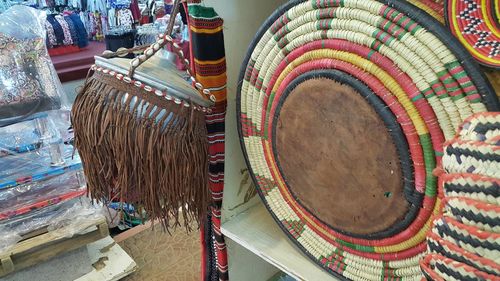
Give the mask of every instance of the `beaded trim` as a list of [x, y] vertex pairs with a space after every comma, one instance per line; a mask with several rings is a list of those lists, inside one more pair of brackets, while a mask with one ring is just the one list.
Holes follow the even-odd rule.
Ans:
[[194, 85], [196, 89], [200, 91], [206, 96], [213, 102], [217, 102], [215, 96], [211, 94], [210, 90], [204, 87], [201, 83], [197, 82], [191, 70], [190, 65], [190, 61], [184, 57], [184, 53], [180, 46], [174, 42], [172, 36], [165, 34], [158, 36], [158, 40], [153, 44], [144, 50], [144, 53], [131, 60], [130, 63], [131, 67], [137, 67], [151, 57], [168, 42], [173, 46], [174, 50], [186, 67], [186, 71], [189, 76], [191, 81]]
[[211, 109], [206, 107], [191, 104], [185, 101], [178, 98], [172, 96], [168, 94], [166, 90], [162, 91], [156, 88], [150, 86], [138, 80], [134, 80], [127, 76], [112, 70], [95, 65], [94, 64], [91, 68], [92, 71], [97, 71], [102, 73], [107, 74], [117, 79], [126, 83], [131, 84], [147, 92], [153, 93], [158, 96], [163, 97], [167, 100], [174, 102], [174, 103], [188, 108], [192, 106], [194, 110], [201, 111], [205, 113], [211, 113]]

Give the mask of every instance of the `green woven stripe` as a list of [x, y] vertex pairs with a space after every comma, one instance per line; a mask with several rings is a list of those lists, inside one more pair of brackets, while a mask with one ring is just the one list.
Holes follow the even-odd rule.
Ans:
[[433, 87], [434, 91], [435, 93], [436, 91], [436, 93], [445, 89], [444, 85], [443, 87], [442, 84], [439, 83], [439, 80], [435, 80], [432, 84], [434, 85], [438, 85], [440, 86]]
[[[269, 97], [267, 106], [266, 111], [266, 116], [269, 116], [271, 111], [274, 100], [276, 93], [277, 92], [272, 91]], [[265, 118], [264, 123], [264, 128], [266, 128], [264, 131], [264, 135], [265, 139], [268, 139], [269, 135], [268, 129], [267, 129], [269, 125], [269, 118]]]
[[453, 75], [456, 79], [465, 78], [463, 77], [468, 77], [467, 73], [464, 71], [462, 71], [458, 73], [454, 75]]
[[305, 228], [305, 224], [303, 221], [299, 220], [300, 221], [287, 220], [283, 220], [282, 223], [287, 229], [293, 237], [297, 239], [298, 238], [301, 236]]
[[266, 197], [272, 190], [273, 190], [278, 187], [276, 187], [276, 183], [272, 180], [260, 175], [255, 175], [255, 177], [257, 181], [257, 183], [260, 189]]
[[352, 243], [348, 242], [338, 239], [335, 240], [340, 244], [344, 246], [346, 246], [352, 249], [360, 251], [365, 252], [375, 253], [375, 248], [370, 246], [365, 246]]
[[420, 94], [416, 96], [411, 99], [412, 102], [415, 102], [423, 98], [424, 98], [426, 97], [422, 94]]
[[447, 63], [446, 62], [445, 67], [450, 70], [457, 67], [461, 67], [461, 63], [455, 60], [456, 61], [449, 62], [451, 63]]
[[436, 166], [436, 161], [434, 151], [432, 144], [431, 135], [428, 133], [423, 135], [419, 135], [420, 143], [421, 143], [424, 155], [424, 160], [426, 175], [426, 183], [425, 194], [431, 197], [435, 197], [436, 193], [436, 188], [437, 184], [436, 177], [433, 176], [433, 171]]
[[465, 98], [464, 94], [458, 94], [460, 95], [450, 96], [452, 100], [452, 101], [457, 102], [457, 101], [462, 99]]
[[368, 53], [366, 58], [369, 60], [370, 60], [371, 56], [376, 53], [374, 50], [370, 50], [369, 53]]

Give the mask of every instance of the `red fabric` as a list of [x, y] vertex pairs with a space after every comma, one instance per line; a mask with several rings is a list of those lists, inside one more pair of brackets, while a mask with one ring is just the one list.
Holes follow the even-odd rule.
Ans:
[[79, 52], [82, 50], [77, 46], [73, 45], [69, 45], [67, 46], [62, 46], [54, 48], [49, 48], [48, 51], [49, 55], [52, 56], [56, 56], [73, 53]]
[[138, 4], [138, 0], [132, 0], [130, 7], [130, 9], [132, 13], [132, 15], [135, 21], [138, 22], [141, 17], [141, 13]]

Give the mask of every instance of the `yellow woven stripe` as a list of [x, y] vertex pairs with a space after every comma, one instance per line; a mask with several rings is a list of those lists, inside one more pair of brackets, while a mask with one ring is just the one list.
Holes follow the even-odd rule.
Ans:
[[213, 61], [209, 60], [210, 61], [203, 60], [199, 60], [195, 58], [194, 59], [195, 63], [199, 64], [208, 65], [214, 65], [219, 64], [225, 61], [227, 59], [223, 58], [222, 58], [218, 60]]
[[497, 27], [493, 25], [491, 21], [493, 20], [490, 15], [490, 14], [487, 9], [493, 7], [489, 7], [489, 3], [485, 0], [481, 0], [481, 11], [483, 18], [483, 19], [489, 30], [490, 31], [497, 37], [500, 37], [500, 32]]
[[[346, 52], [331, 50], [317, 50], [306, 53], [289, 64], [280, 75], [275, 84], [273, 90], [275, 92], [288, 74], [289, 74], [298, 66], [308, 61], [327, 58], [342, 60], [350, 63], [370, 73], [382, 81], [386, 81], [385, 85], [397, 98], [408, 113], [414, 124], [419, 135], [428, 133], [426, 125], [409, 98], [396, 81], [388, 74], [373, 63], [359, 56]], [[300, 209], [295, 200], [287, 190], [287, 187], [282, 179], [277, 178], [277, 184], [283, 197], [283, 200], [295, 208], [299, 216], [320, 233], [332, 240], [338, 239], [316, 223]], [[424, 234], [410, 239], [395, 246], [391, 247], [384, 247], [380, 248], [381, 253], [388, 253], [408, 249], [416, 245], [425, 239], [425, 232]], [[267, 157], [272, 157], [271, 153], [272, 148], [267, 139], [264, 143], [264, 150]], [[270, 168], [273, 174], [279, 175], [279, 172], [274, 162], [271, 162]]]
[[453, 23], [451, 28], [453, 28], [455, 32], [454, 33], [461, 43], [465, 46], [467, 50], [475, 55], [485, 61], [487, 61], [493, 64], [498, 64], [497, 60], [484, 55], [480, 53], [474, 48], [473, 48], [467, 40], [463, 37], [462, 32], [458, 27], [457, 13], [457, 2], [459, 1], [451, 1], [452, 7], [452, 17]]
[[420, 231], [414, 236], [410, 239], [399, 244], [389, 246], [379, 247], [374, 247], [375, 253], [387, 253], [396, 252], [408, 249], [413, 247], [419, 244], [426, 239], [426, 235], [430, 230], [432, 226], [433, 218], [435, 215], [439, 214], [440, 210], [441, 202], [439, 198], [437, 198], [436, 203], [433, 210], [433, 215], [429, 217], [427, 221]]
[[316, 50], [306, 53], [289, 64], [283, 71], [274, 85], [273, 92], [276, 92], [278, 88], [288, 74], [295, 68], [305, 62], [317, 59], [322, 59], [327, 58], [336, 59], [348, 62], [367, 72], [369, 72], [383, 82], [386, 87], [396, 96], [398, 100], [405, 109], [412, 120], [419, 135], [424, 135], [428, 133], [427, 128], [422, 118], [419, 114], [418, 111], [404, 91], [393, 77], [385, 72], [385, 71], [372, 62], [360, 56], [346, 52], [327, 49], [323, 49], [319, 50]]
[[496, 17], [499, 22], [500, 25], [500, 4], [499, 2], [495, 2], [497, 3], [494, 3], [494, 6]]
[[190, 27], [191, 31], [198, 33], [211, 34], [213, 34], [222, 31], [222, 26], [219, 27], [214, 29], [212, 29], [196, 28], [192, 26]]
[[424, 4], [418, 0], [408, 0], [410, 3], [425, 11], [441, 23], [444, 24], [445, 24], [444, 17], [440, 14], [428, 6]]

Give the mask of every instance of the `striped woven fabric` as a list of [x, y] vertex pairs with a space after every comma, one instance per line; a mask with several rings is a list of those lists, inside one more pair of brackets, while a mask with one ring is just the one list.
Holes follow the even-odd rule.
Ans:
[[475, 174], [463, 173], [465, 174], [442, 174], [439, 178], [439, 187], [441, 196], [448, 197], [462, 197], [489, 204], [500, 205], [500, 179], [482, 176]]
[[469, 279], [496, 280], [500, 279], [500, 228], [498, 223], [500, 216], [500, 113], [495, 112], [474, 115], [466, 119], [464, 123], [460, 125], [457, 136], [445, 144], [445, 153], [442, 163], [442, 168], [436, 171], [439, 175], [439, 192], [443, 202], [442, 214], [434, 223], [432, 230], [428, 235], [427, 242], [430, 253], [421, 264], [422, 269], [428, 280], [447, 280], [451, 278], [462, 280]]
[[[425, 237], [431, 226], [433, 213], [439, 212], [440, 200], [437, 195], [437, 181], [432, 172], [442, 159], [444, 142], [453, 138], [460, 124], [471, 115], [489, 110], [498, 110], [498, 100], [471, 57], [437, 20], [404, 1], [380, 0], [293, 0], [280, 7], [263, 25], [250, 47], [240, 75], [240, 87], [237, 100], [239, 129], [242, 147], [254, 181], [266, 206], [285, 233], [313, 260], [334, 275], [355, 280], [419, 280], [421, 276], [419, 261], [426, 251]], [[335, 225], [327, 224], [299, 200], [284, 172], [275, 148], [280, 115], [280, 106], [288, 102], [290, 89], [317, 71], [335, 73], [341, 72], [351, 80], [360, 80], [396, 119], [402, 132], [396, 139], [407, 144], [409, 155], [408, 165], [413, 173], [408, 178], [413, 182], [410, 190], [405, 190], [405, 199], [419, 211], [413, 216], [407, 216], [399, 221], [401, 228], [387, 228], [385, 232], [375, 237], [348, 233]], [[318, 167], [318, 174], [325, 173], [339, 167]], [[301, 99], [307, 101], [309, 92], [301, 92]], [[321, 120], [317, 120], [317, 126], [329, 127]], [[342, 195], [338, 194], [338, 200], [353, 200]], [[374, 110], [381, 112], [381, 108], [373, 105]], [[352, 204], [352, 209], [365, 207]], [[355, 138], [364, 138], [361, 131]], [[332, 179], [331, 185], [339, 184]]]
[[476, 268], [489, 274], [500, 275], [500, 264], [492, 260], [477, 255], [472, 253], [465, 250], [459, 246], [457, 246], [454, 242], [450, 242], [442, 238], [434, 233], [429, 233], [428, 238], [427, 237], [429, 253], [438, 254], [451, 259], [464, 263]]
[[473, 226], [467, 225], [449, 217], [441, 217], [434, 222], [434, 226], [432, 232], [441, 237], [447, 241], [453, 242], [467, 251], [475, 254], [479, 256], [487, 258], [497, 262], [500, 256], [500, 234], [497, 233], [487, 232]]
[[227, 254], [225, 242], [220, 230], [222, 198], [224, 185], [224, 152], [225, 130], [226, 96], [226, 83], [227, 83], [225, 54], [223, 32], [223, 21], [213, 9], [201, 5], [199, 1], [189, 1], [188, 8], [189, 22], [192, 51], [192, 63], [197, 80], [210, 90], [216, 98], [216, 104], [211, 113], [206, 116], [209, 142], [209, 184], [214, 204], [211, 208], [211, 214], [208, 223], [202, 231], [204, 262], [203, 280], [228, 280]]
[[444, 203], [444, 215], [468, 225], [476, 227], [481, 230], [496, 233], [500, 233], [500, 224], [498, 223], [498, 219], [500, 212], [500, 206], [495, 204], [489, 204], [466, 198], [447, 197]]
[[424, 274], [428, 280], [440, 281], [451, 280], [498, 280], [497, 276], [490, 274], [486, 273], [464, 263], [459, 262], [449, 258], [444, 257], [440, 255], [433, 254], [427, 256], [422, 263], [422, 267]]

